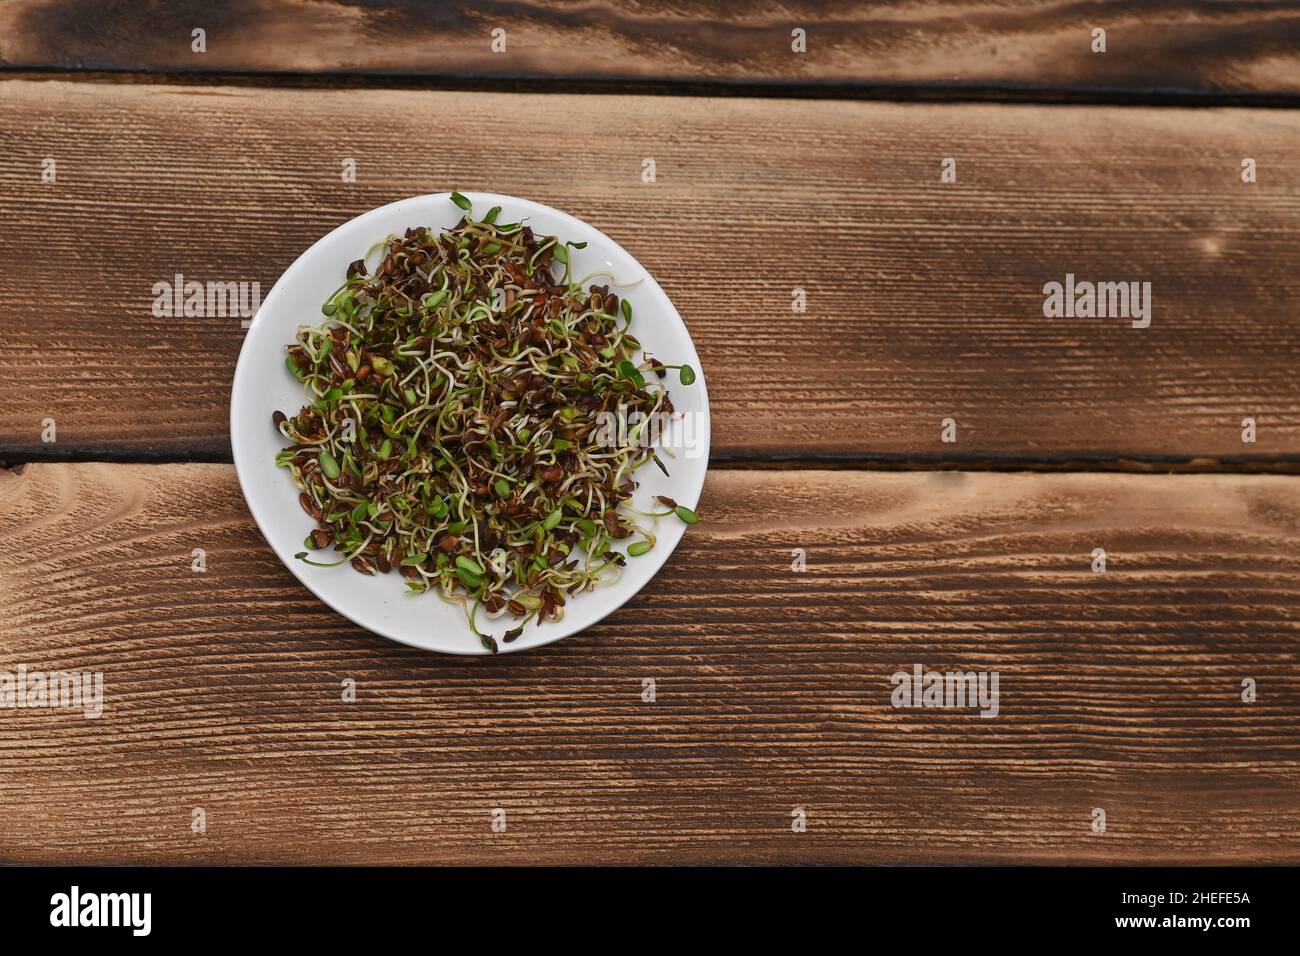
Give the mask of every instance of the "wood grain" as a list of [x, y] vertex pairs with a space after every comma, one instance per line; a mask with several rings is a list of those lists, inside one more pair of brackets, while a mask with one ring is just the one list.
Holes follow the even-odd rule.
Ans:
[[[648, 592], [599, 626], [536, 653], [465, 661], [408, 650], [352, 628], [296, 585], [253, 530], [229, 465], [35, 464], [0, 474], [0, 514], [8, 533], [0, 561], [0, 669], [102, 670], [106, 710], [97, 720], [64, 710], [0, 711], [0, 854], [5, 862], [1040, 862], [1297, 863], [1300, 853], [1300, 479], [1277, 476], [998, 475], [970, 473], [721, 472], [709, 478], [698, 524]], [[893, 709], [889, 675], [912, 665], [1000, 672], [1001, 714], [985, 721], [970, 711]], [[207, 549], [208, 573], [190, 571], [191, 548]], [[190, 834], [193, 807], [207, 811], [207, 834]], [[809, 831], [790, 832], [793, 807], [806, 808]], [[1090, 571], [1092, 548], [1108, 549], [1108, 571]], [[791, 548], [806, 548], [807, 572], [791, 572]], [[508, 832], [490, 832], [491, 810], [506, 809]], [[357, 680], [357, 702], [340, 702], [341, 680]], [[1107, 833], [1090, 832], [1093, 808], [1106, 809]], [[1241, 701], [1242, 679], [1258, 681], [1258, 701]], [[657, 681], [657, 701], [641, 700], [643, 678]]]
[[[1092, 2], [1009, 3], [1004, 0], [835, 4], [819, 0], [796, 0], [773, 8], [695, 0], [663, 5], [624, 0], [546, 2], [523, 0], [433, 4], [411, 0], [321, 3], [298, 0], [234, 0], [217, 5], [196, 0], [160, 4], [79, 0], [12, 0], [0, 8], [0, 54], [6, 67], [93, 70], [401, 75], [474, 82], [529, 79], [575, 83], [610, 82], [696, 83], [845, 88], [858, 91], [1020, 95], [1048, 92], [1084, 96], [1102, 94], [1291, 95], [1300, 91], [1300, 13], [1290, 4], [1267, 2], [1211, 4], [1186, 1], [1135, 4]], [[194, 53], [190, 36], [196, 27], [207, 31], [206, 52]], [[1092, 30], [1107, 30], [1107, 52], [1092, 53]], [[806, 30], [806, 53], [792, 52], [794, 28]], [[492, 52], [492, 30], [506, 30], [506, 51]]]
[[[1294, 358], [1300, 348], [1300, 278], [1293, 265], [1300, 234], [1300, 125], [1285, 111], [967, 105], [956, 106], [688, 98], [118, 86], [6, 80], [0, 101], [0, 306], [6, 321], [8, 367], [0, 385], [0, 458], [228, 458], [227, 393], [243, 332], [237, 318], [155, 318], [153, 284], [180, 273], [191, 280], [259, 282], [263, 295], [301, 250], [352, 215], [404, 196], [459, 187], [528, 196], [577, 214], [623, 243], [660, 281], [685, 317], [701, 354], [713, 404], [715, 452], [719, 458], [1026, 462], [1207, 459], [1241, 463], [1300, 462], [1300, 416]], [[1152, 282], [1152, 326], [1135, 330], [1126, 319], [1044, 319], [1042, 286], [1069, 273], [1092, 280]], [[1241, 183], [1241, 157], [1258, 160], [1259, 183]], [[940, 184], [940, 161], [957, 158], [958, 182]], [[1242, 418], [1258, 421], [1258, 443], [1242, 444]], [[41, 443], [44, 418], [57, 420], [58, 443]], [[957, 443], [941, 443], [941, 421], [957, 420]], [[57, 183], [40, 181], [43, 158], [57, 160]], [[807, 313], [792, 312], [794, 288], [806, 290]], [[656, 159], [656, 183], [641, 181], [645, 157]], [[345, 158], [357, 161], [357, 182], [341, 181]]]

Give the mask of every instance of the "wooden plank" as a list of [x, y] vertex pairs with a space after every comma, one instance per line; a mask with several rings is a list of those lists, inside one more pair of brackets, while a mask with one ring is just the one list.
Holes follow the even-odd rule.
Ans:
[[[1300, 348], [1300, 277], [1293, 264], [1300, 237], [1300, 125], [1289, 112], [971, 105], [953, 106], [642, 97], [157, 87], [6, 81], [0, 99], [0, 307], [8, 317], [8, 368], [0, 384], [0, 456], [228, 458], [227, 393], [243, 332], [238, 318], [154, 317], [154, 285], [180, 275], [202, 282], [258, 282], [263, 293], [305, 247], [350, 216], [401, 197], [455, 187], [529, 196], [583, 217], [621, 242], [657, 276], [682, 312], [701, 352], [713, 403], [715, 451], [722, 457], [841, 457], [878, 460], [1023, 461], [1196, 458], [1260, 461], [1300, 458], [1295, 356]], [[1150, 281], [1151, 327], [1137, 330], [1127, 318], [1044, 318], [1044, 285], [1070, 274], [1093, 281]], [[1242, 156], [1258, 161], [1259, 183], [1240, 181]], [[940, 162], [957, 159], [958, 182], [940, 183]], [[1258, 421], [1258, 443], [1242, 443], [1243, 418]], [[42, 159], [57, 161], [57, 183], [41, 182]], [[40, 441], [45, 418], [57, 421], [57, 444]], [[956, 444], [941, 442], [943, 419], [957, 421]], [[656, 160], [656, 182], [642, 182], [643, 158]], [[357, 182], [343, 182], [343, 160], [357, 161]], [[806, 292], [807, 312], [794, 313], [794, 289]]]
[[[627, 0], [539, 4], [510, 2], [324, 4], [290, 0], [239, 0], [229, 3], [105, 4], [91, 0], [12, 0], [0, 10], [3, 64], [9, 68], [148, 71], [411, 75], [472, 82], [530, 79], [575, 83], [628, 82], [825, 86], [855, 90], [1018, 94], [1065, 93], [1294, 95], [1300, 91], [1300, 13], [1288, 5], [1177, 2], [1123, 7], [1103, 2], [1015, 4], [996, 2], [860, 3], [847, 6], [819, 0], [797, 0], [768, 10], [695, 1], [654, 6]], [[1106, 29], [1106, 52], [1093, 53], [1093, 29]], [[806, 31], [806, 52], [795, 53], [792, 30]], [[205, 29], [205, 51], [193, 50], [193, 29]], [[505, 49], [494, 53], [493, 30], [505, 30]]]
[[[102, 671], [106, 696], [99, 719], [62, 709], [5, 711], [0, 728], [0, 854], [5, 862], [959, 862], [1295, 863], [1300, 860], [1300, 479], [1280, 476], [999, 475], [974, 473], [719, 472], [709, 478], [698, 524], [648, 592], [601, 625], [538, 652], [493, 659], [457, 660], [402, 648], [350, 627], [293, 582], [252, 528], [229, 465], [36, 464], [0, 475], [0, 513], [8, 534], [0, 559], [0, 669]], [[969, 711], [891, 707], [891, 673], [914, 665], [1000, 673], [1000, 713], [990, 720]], [[1092, 548], [1108, 549], [1108, 571], [1090, 571]], [[207, 834], [190, 832], [193, 807], [207, 811]], [[207, 550], [207, 573], [191, 572], [192, 548]], [[807, 572], [791, 572], [791, 549], [806, 549]], [[806, 809], [808, 832], [791, 832], [793, 808]], [[507, 832], [491, 832], [492, 809], [506, 809]], [[1091, 832], [1093, 808], [1106, 810], [1106, 833]], [[357, 681], [356, 703], [340, 700], [343, 679]], [[1257, 681], [1258, 700], [1242, 702], [1243, 679]], [[642, 700], [645, 678], [656, 680], [656, 701]]]

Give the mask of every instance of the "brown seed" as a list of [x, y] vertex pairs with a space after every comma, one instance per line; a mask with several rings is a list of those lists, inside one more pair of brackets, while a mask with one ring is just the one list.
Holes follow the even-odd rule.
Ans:
[[329, 530], [318, 528], [312, 531], [312, 540], [316, 549], [320, 550], [325, 548], [330, 544], [331, 536]]
[[439, 541], [438, 545], [439, 549], [445, 553], [450, 553], [456, 549], [460, 542], [460, 538], [455, 535], [447, 535]]
[[370, 375], [372, 370], [370, 365], [360, 365], [356, 373], [356, 378], [358, 382], [363, 382]]
[[543, 470], [541, 473], [542, 480], [548, 483], [555, 483], [559, 481], [563, 478], [563, 471], [558, 467], [553, 466]]
[[622, 524], [613, 510], [607, 510], [601, 518], [607, 530], [612, 537], [616, 539], [622, 539], [630, 536], [630, 531]]
[[286, 421], [287, 417], [281, 410], [274, 410], [272, 417], [273, 425], [278, 429], [281, 424]]

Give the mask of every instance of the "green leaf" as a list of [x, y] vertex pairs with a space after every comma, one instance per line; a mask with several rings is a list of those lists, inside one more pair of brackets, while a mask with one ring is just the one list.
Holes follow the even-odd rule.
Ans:
[[450, 195], [451, 201], [460, 208], [467, 211], [471, 210], [472, 206], [472, 202], [457, 191], [453, 190]]
[[402, 566], [414, 566], [422, 564], [427, 561], [429, 556], [427, 553], [405, 556], [401, 561]]
[[557, 243], [554, 247], [553, 253], [555, 260], [567, 265], [569, 260], [567, 249], [565, 245]]
[[692, 509], [679, 505], [674, 509], [674, 513], [684, 522], [691, 525], [696, 524], [699, 520], [697, 515]]
[[630, 302], [625, 297], [621, 302], [621, 312], [629, 325], [632, 319], [633, 309]]
[[543, 522], [542, 526], [544, 530], [549, 531], [555, 528], [563, 518], [562, 509], [557, 509], [548, 514]]
[[502, 210], [502, 207], [498, 206], [493, 206], [481, 221], [486, 224], [491, 224], [495, 222]]
[[509, 498], [511, 493], [511, 488], [509, 482], [503, 478], [498, 478], [493, 484], [493, 488], [499, 498], [505, 499]]
[[456, 557], [456, 563], [457, 567], [477, 576], [482, 576], [485, 572], [484, 567], [478, 562], [464, 555]]
[[683, 365], [680, 370], [679, 375], [681, 385], [688, 386], [694, 383], [696, 379], [696, 375], [692, 367], [688, 365]]
[[292, 355], [285, 355], [285, 364], [289, 371], [296, 377], [300, 377], [300, 371]]
[[478, 589], [482, 583], [480, 576], [474, 574], [463, 567], [457, 567], [456, 572], [458, 577], [465, 586], [472, 591]]
[[645, 381], [643, 375], [630, 360], [623, 360], [618, 367], [618, 374], [620, 378], [626, 379], [634, 382], [640, 387], [644, 387]]
[[340, 476], [341, 472], [340, 466], [327, 449], [322, 448], [319, 453], [318, 460], [321, 469], [327, 478], [336, 479]]
[[651, 550], [653, 546], [651, 542], [647, 541], [636, 541], [628, 546], [627, 553], [632, 556], [640, 556], [645, 554]]

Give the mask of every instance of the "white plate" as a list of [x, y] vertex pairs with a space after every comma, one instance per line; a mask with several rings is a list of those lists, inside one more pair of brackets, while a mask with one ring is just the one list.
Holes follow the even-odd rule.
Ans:
[[[276, 467], [275, 456], [287, 443], [272, 424], [272, 412], [278, 409], [293, 416], [307, 401], [305, 390], [286, 370], [283, 357], [299, 326], [322, 323], [321, 304], [342, 282], [348, 265], [390, 234], [402, 234], [409, 226], [452, 227], [463, 214], [446, 193], [411, 198], [372, 210], [336, 228], [301, 255], [285, 272], [264, 299], [247, 332], [235, 372], [231, 400], [231, 434], [234, 462], [243, 494], [263, 536], [294, 575], [329, 606], [372, 632], [416, 647], [448, 653], [473, 655], [487, 653], [468, 626], [463, 609], [431, 593], [412, 594], [399, 574], [366, 576], [347, 566], [316, 568], [293, 558], [315, 523], [298, 505], [298, 492], [287, 469]], [[638, 470], [634, 506], [649, 511], [653, 495], [667, 495], [694, 509], [707, 469], [709, 442], [708, 402], [703, 369], [683, 321], [659, 285], [621, 246], [588, 224], [549, 207], [523, 199], [486, 193], [466, 193], [477, 217], [501, 205], [500, 222], [525, 221], [536, 233], [588, 244], [570, 252], [572, 275], [579, 278], [606, 268], [615, 278], [611, 290], [632, 302], [632, 332], [650, 354], [669, 364], [689, 363], [698, 373], [693, 386], [681, 386], [672, 372], [666, 380], [675, 410], [686, 414], [677, 441], [689, 439], [689, 447], [675, 447], [676, 458], [661, 455], [672, 476], [667, 478], [652, 462]], [[498, 644], [502, 652], [523, 650], [555, 641], [598, 622], [642, 590], [671, 554], [687, 526], [671, 516], [657, 522], [657, 545], [646, 556], [629, 557], [618, 581], [570, 598], [560, 622], [531, 623], [515, 642]], [[480, 610], [479, 629], [498, 637], [515, 622], [508, 615], [488, 620]], [[606, 284], [611, 280], [602, 276], [587, 283]]]

